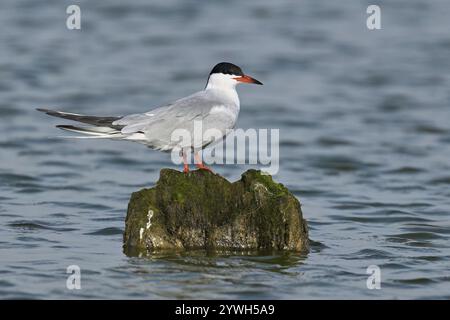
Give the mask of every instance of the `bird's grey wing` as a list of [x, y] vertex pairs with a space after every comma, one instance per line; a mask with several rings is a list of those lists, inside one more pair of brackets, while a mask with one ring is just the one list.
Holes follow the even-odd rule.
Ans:
[[164, 132], [168, 131], [172, 132], [174, 129], [183, 127], [183, 123], [188, 123], [198, 117], [202, 117], [208, 113], [212, 105], [211, 101], [205, 99], [203, 92], [199, 92], [190, 96], [180, 99], [169, 105], [157, 108], [145, 113], [128, 115], [114, 122], [114, 124], [123, 126], [122, 131], [123, 134], [129, 134], [141, 131], [141, 132], [158, 135], [164, 135]]
[[122, 129], [122, 133], [127, 134], [138, 132], [144, 133], [152, 147], [163, 149], [169, 149], [173, 147], [172, 135], [176, 129], [184, 129], [191, 133], [193, 132], [194, 122], [196, 120], [202, 121], [203, 131], [212, 127], [224, 131], [225, 128], [233, 125], [226, 122], [232, 122], [232, 120], [228, 121], [217, 114], [211, 113], [211, 109], [222, 104], [201, 92], [197, 93], [176, 101], [173, 104], [155, 109], [146, 113], [127, 116], [117, 121], [117, 125], [125, 125]]
[[192, 134], [194, 130], [194, 122], [200, 120], [204, 131], [210, 122], [208, 121], [211, 117], [210, 112], [213, 107], [220, 103], [201, 93], [199, 93], [179, 100], [155, 116], [155, 121], [150, 122], [142, 129], [148, 138], [149, 137], [167, 142], [168, 143], [171, 139], [172, 134], [178, 129], [184, 129]]
[[[230, 132], [226, 130], [234, 127], [237, 115], [231, 112], [222, 102], [210, 97], [197, 97], [194, 99], [190, 99], [184, 103], [182, 108], [175, 108], [172, 110], [173, 114], [168, 117], [170, 123], [161, 128], [161, 137], [172, 148], [177, 142], [177, 136], [172, 137], [172, 133], [177, 129], [184, 129], [191, 133], [191, 146], [200, 147], [199, 142], [193, 140], [200, 138], [202, 148], [222, 138]], [[149, 130], [150, 137], [152, 134], [152, 130], [158, 129], [153, 125]], [[200, 129], [196, 123], [198, 121], [201, 125], [201, 133], [198, 130]], [[200, 137], [195, 137], [196, 133], [203, 135]], [[183, 140], [183, 148], [185, 142]]]

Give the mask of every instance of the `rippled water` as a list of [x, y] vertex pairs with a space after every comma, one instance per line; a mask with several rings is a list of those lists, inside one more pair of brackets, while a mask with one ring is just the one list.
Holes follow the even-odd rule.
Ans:
[[[450, 38], [449, 29], [450, 3], [446, 1], [381, 1], [383, 30], [369, 32], [365, 25], [367, 1], [206, 1], [200, 6], [197, 1], [175, 0], [165, 1], [76, 1], [82, 9], [82, 31], [68, 31], [65, 26], [67, 1], [2, 0], [0, 7], [0, 298], [294, 298], [450, 298], [450, 127]], [[121, 249], [126, 208], [131, 193], [156, 182], [160, 168], [171, 166], [168, 156], [131, 143], [107, 141], [78, 141], [58, 139], [59, 131], [52, 126], [62, 122], [35, 112], [34, 107], [48, 107], [89, 114], [117, 115], [143, 111], [203, 88], [210, 68], [219, 61], [232, 61], [265, 83], [264, 87], [240, 86], [241, 110], [238, 128], [280, 128], [281, 168], [275, 179], [287, 185], [299, 198], [310, 227], [311, 253], [303, 255], [209, 256], [200, 253], [158, 255], [148, 259], [126, 258]], [[82, 274], [82, 290], [66, 290], [66, 266], [79, 264]], [[366, 268], [373, 264], [380, 266], [382, 274], [382, 290], [368, 290]], [[248, 166], [225, 166], [213, 169], [234, 181]]]

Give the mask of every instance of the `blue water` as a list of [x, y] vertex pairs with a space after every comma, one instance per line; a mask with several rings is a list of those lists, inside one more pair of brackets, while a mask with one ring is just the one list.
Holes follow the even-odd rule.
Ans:
[[[366, 9], [371, 1], [268, 1], [198, 1], [174, 0], [47, 1], [1, 0], [0, 13], [0, 298], [108, 298], [185, 298], [294, 299], [298, 298], [391, 299], [450, 298], [450, 57], [449, 1], [377, 1], [382, 10], [382, 30], [369, 31], [366, 27]], [[281, 168], [275, 179], [285, 184], [299, 198], [310, 227], [311, 251], [307, 254], [275, 254], [271, 256], [210, 256], [200, 253], [156, 255], [150, 258], [129, 258], [122, 253], [122, 236], [127, 206], [131, 193], [154, 184], [162, 167], [172, 167], [169, 156], [126, 142], [57, 139], [62, 133], [53, 126], [62, 122], [34, 111], [37, 106], [90, 114], [117, 115], [145, 111], [203, 88], [210, 68], [219, 61], [232, 61], [264, 83], [264, 87], [240, 86], [241, 103], [239, 128], [280, 128]], [[79, 4], [82, 12], [81, 30], [67, 30], [65, 9], [70, 4]], [[81, 290], [66, 289], [66, 267], [75, 264], [81, 268]], [[381, 290], [368, 290], [366, 268], [374, 264], [381, 268]], [[216, 172], [234, 181], [250, 166], [213, 166]]]

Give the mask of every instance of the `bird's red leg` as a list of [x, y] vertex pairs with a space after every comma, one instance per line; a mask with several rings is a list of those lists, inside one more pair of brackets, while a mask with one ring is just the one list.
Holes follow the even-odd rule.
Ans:
[[202, 163], [202, 159], [200, 157], [197, 152], [194, 152], [194, 156], [195, 162], [196, 167], [200, 169], [205, 170], [212, 172], [212, 170], [208, 167]]
[[184, 173], [188, 173], [189, 171], [189, 167], [188, 165], [186, 153], [182, 151], [183, 163], [184, 166], [183, 171]]

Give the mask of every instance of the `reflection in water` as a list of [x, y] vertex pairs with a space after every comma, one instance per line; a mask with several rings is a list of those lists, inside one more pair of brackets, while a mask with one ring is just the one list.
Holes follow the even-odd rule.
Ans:
[[[180, 253], [164, 253], [154, 254], [145, 258], [132, 258], [128, 261], [129, 266], [141, 281], [149, 284], [148, 293], [160, 297], [169, 297], [174, 294], [174, 286], [181, 286], [184, 290], [176, 290], [176, 298], [189, 298], [195, 289], [198, 298], [231, 298], [236, 297], [249, 298], [255, 296], [262, 298], [274, 297], [278, 286], [284, 282], [298, 283], [298, 278], [302, 276], [302, 272], [298, 269], [306, 258], [306, 254], [290, 253], [282, 253], [269, 255], [265, 253], [256, 254], [252, 252], [238, 254], [234, 253], [207, 253], [203, 251], [192, 251]], [[211, 286], [215, 286], [214, 293], [207, 289]], [[252, 276], [248, 274], [251, 269]], [[168, 273], [172, 276], [167, 277]]]

